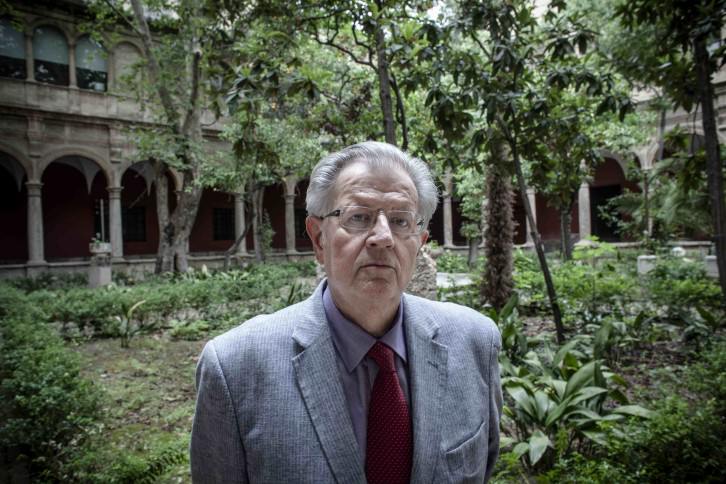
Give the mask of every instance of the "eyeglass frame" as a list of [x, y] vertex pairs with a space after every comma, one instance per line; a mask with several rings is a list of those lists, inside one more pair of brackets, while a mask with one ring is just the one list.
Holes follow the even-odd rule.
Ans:
[[391, 233], [401, 237], [417, 236], [424, 232], [426, 228], [423, 217], [411, 210], [404, 210], [394, 209], [388, 210], [381, 208], [375, 209], [359, 205], [347, 205], [337, 208], [327, 214], [317, 217], [321, 220], [331, 217], [340, 217], [347, 208], [364, 208], [376, 212], [376, 217], [373, 218], [369, 226], [364, 229], [358, 229], [347, 227], [341, 223], [342, 227], [352, 232], [363, 233], [370, 231], [375, 225], [378, 214], [383, 213], [390, 227], [390, 220], [388, 214], [390, 212], [401, 212], [413, 214], [414, 218], [414, 226], [418, 229], [408, 233], [400, 233], [391, 229]]

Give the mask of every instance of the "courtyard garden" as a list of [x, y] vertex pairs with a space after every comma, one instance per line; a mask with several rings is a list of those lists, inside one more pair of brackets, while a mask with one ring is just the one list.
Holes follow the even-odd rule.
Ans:
[[[500, 458], [493, 482], [724, 482], [726, 422], [726, 343], [719, 287], [696, 258], [663, 255], [648, 275], [636, 274], [635, 254], [603, 244], [575, 251], [572, 261], [550, 260], [563, 314], [566, 341], [558, 345], [540, 271], [531, 253], [514, 252], [514, 295], [499, 312], [480, 302], [479, 283], [487, 262], [482, 259], [468, 275], [473, 284], [439, 289], [438, 299], [461, 302], [492, 316], [504, 338], [500, 361], [505, 400]], [[205, 341], [256, 314], [273, 311], [309, 296], [316, 282], [313, 262], [257, 264], [223, 273], [197, 269], [182, 275], [149, 276], [143, 282], [120, 277], [104, 289], [87, 289], [83, 279], [75, 276], [20, 279], [0, 284], [0, 409], [0, 444], [5, 462], [16, 462], [1, 477], [29, 478], [35, 482], [189, 482], [188, 446], [194, 403], [194, 369]], [[462, 256], [448, 253], [439, 257], [441, 268], [454, 272], [469, 270]]]

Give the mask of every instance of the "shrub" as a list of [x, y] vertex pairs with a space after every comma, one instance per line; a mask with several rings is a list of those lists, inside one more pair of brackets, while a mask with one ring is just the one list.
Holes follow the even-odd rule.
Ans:
[[64, 449], [72, 443], [83, 439], [86, 431], [99, 415], [100, 391], [80, 375], [81, 364], [79, 355], [64, 346], [63, 342], [49, 327], [38, 320], [27, 316], [35, 312], [21, 293], [13, 294], [7, 286], [0, 291], [0, 314], [2, 322], [0, 326], [0, 452], [11, 464], [23, 468], [33, 477], [45, 476], [51, 480], [57, 480], [65, 458]]
[[670, 397], [657, 403], [655, 413], [649, 421], [633, 423], [621, 432], [613, 433], [609, 440], [610, 461], [620, 462], [630, 474], [639, 476], [639, 482], [689, 482], [714, 483], [726, 481], [726, 447], [722, 444], [726, 436], [726, 423], [717, 413], [712, 400], [699, 402], [691, 406], [680, 397]]
[[469, 268], [466, 259], [460, 255], [445, 250], [442, 254], [437, 257], [436, 262], [436, 267], [438, 272], [457, 273], [469, 272]]
[[700, 355], [699, 360], [689, 367], [686, 372], [686, 381], [689, 389], [708, 399], [712, 399], [714, 403], [717, 414], [726, 419], [726, 340], [720, 339], [715, 341], [711, 347]]

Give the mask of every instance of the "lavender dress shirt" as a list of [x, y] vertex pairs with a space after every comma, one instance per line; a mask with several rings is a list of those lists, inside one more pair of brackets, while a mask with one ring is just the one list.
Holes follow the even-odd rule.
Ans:
[[[352, 423], [355, 436], [359, 446], [361, 462], [365, 464], [368, 410], [372, 387], [378, 372], [378, 366], [373, 360], [366, 356], [371, 347], [379, 340], [345, 317], [335, 305], [326, 284], [323, 290], [323, 303], [337, 357], [337, 364]], [[403, 304], [399, 304], [394, 323], [387, 333], [379, 339], [394, 350], [395, 362], [398, 378], [403, 392], [410, 409], [410, 398], [408, 385], [406, 347], [403, 326]]]

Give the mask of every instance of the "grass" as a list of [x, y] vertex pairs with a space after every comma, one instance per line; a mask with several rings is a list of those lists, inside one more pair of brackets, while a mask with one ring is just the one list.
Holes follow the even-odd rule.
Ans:
[[[168, 448], [185, 449], [191, 427], [195, 399], [194, 376], [196, 362], [205, 341], [174, 340], [163, 334], [158, 333], [136, 337], [128, 349], [122, 349], [117, 339], [92, 340], [78, 345], [77, 349], [86, 356], [87, 366], [84, 373], [104, 389], [105, 393], [103, 431], [96, 436], [93, 444], [95, 465], [98, 475], [92, 480], [127, 474], [131, 469], [149, 464], [154, 456]], [[174, 465], [156, 482], [167, 483], [190, 482], [188, 461], [184, 452], [184, 460]]]

